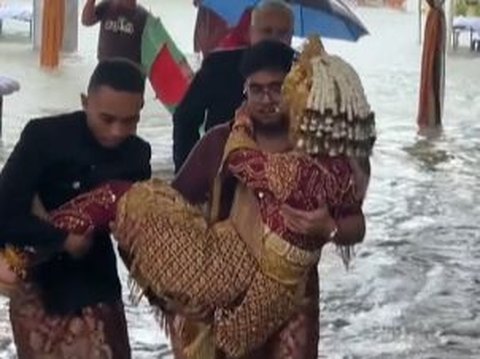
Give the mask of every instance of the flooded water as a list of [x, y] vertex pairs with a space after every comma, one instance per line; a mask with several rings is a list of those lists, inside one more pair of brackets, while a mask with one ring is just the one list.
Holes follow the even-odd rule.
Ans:
[[[373, 173], [365, 209], [368, 222], [368, 232], [364, 243], [358, 246], [352, 268], [347, 273], [332, 248], [327, 249], [321, 265], [321, 357], [331, 359], [472, 359], [480, 357], [480, 209], [480, 171], [480, 58], [463, 51], [448, 57], [444, 132], [426, 137], [417, 136], [415, 123], [421, 50], [418, 44], [417, 14], [399, 13], [386, 10], [360, 9], [359, 13], [372, 34], [355, 44], [327, 41], [327, 48], [344, 56], [355, 65], [363, 79], [366, 90], [377, 115], [379, 137], [372, 161]], [[79, 54], [66, 57], [59, 72], [49, 73], [40, 71], [26, 39], [28, 28], [19, 23], [4, 26], [5, 35], [0, 38], [0, 73], [20, 79], [22, 90], [4, 100], [4, 135], [1, 156], [5, 157], [17, 139], [23, 125], [29, 118], [76, 109], [89, 74], [95, 63], [96, 29], [81, 29]], [[169, 358], [167, 342], [158, 328], [148, 307], [144, 304], [138, 306], [126, 306], [135, 358]], [[153, 166], [164, 174], [171, 169], [171, 120], [149, 92], [140, 132], [153, 146]], [[191, 38], [194, 16], [188, 0], [172, 0], [159, 3], [143, 1], [163, 17], [184, 50], [191, 53]], [[0, 358], [14, 358], [6, 312], [6, 303], [2, 302], [0, 326]]]

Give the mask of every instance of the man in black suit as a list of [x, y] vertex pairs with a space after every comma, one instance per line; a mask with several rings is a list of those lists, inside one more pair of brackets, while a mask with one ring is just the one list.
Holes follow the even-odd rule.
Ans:
[[121, 287], [116, 268], [116, 259], [108, 232], [68, 233], [55, 227], [46, 220], [33, 215], [31, 209], [34, 196], [38, 197], [47, 211], [53, 210], [76, 196], [112, 179], [135, 181], [147, 179], [151, 176], [150, 160], [151, 154], [150, 145], [135, 135], [144, 101], [145, 78], [139, 67], [128, 60], [113, 59], [100, 62], [91, 77], [87, 94], [81, 97], [83, 110], [51, 117], [31, 120], [24, 129], [0, 176], [0, 244], [24, 248], [28, 247], [49, 254], [47, 261], [34, 267], [28, 284], [20, 284], [18, 292], [13, 295], [10, 302], [10, 315], [19, 359], [53, 358], [64, 359], [75, 353], [75, 358], [88, 359], [106, 351], [114, 359], [131, 359], [125, 318], [121, 297]]
[[[230, 121], [243, 99], [244, 81], [239, 69], [244, 49], [213, 52], [204, 60], [200, 69], [194, 78], [184, 98], [175, 111], [173, 118], [173, 154], [176, 172], [177, 172], [200, 137], [200, 127], [204, 125], [206, 131], [216, 125]], [[252, 21], [250, 29], [250, 41], [252, 45], [266, 39], [274, 39], [290, 45], [293, 33], [294, 19], [293, 13], [288, 4], [280, 0], [261, 1], [252, 12]]]

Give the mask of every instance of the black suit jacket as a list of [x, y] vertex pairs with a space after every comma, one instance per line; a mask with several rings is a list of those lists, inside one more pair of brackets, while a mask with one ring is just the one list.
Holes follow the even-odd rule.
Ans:
[[173, 153], [175, 168], [177, 172], [200, 137], [199, 128], [205, 124], [205, 132], [214, 126], [231, 120], [243, 99], [244, 78], [240, 73], [240, 63], [245, 50], [241, 49], [213, 52], [204, 60], [200, 69], [196, 74], [184, 98], [175, 111], [173, 118]]
[[27, 246], [51, 250], [58, 254], [51, 260], [37, 267], [33, 272], [34, 279], [42, 290], [46, 307], [50, 312], [59, 314], [75, 312], [86, 306], [101, 302], [110, 302], [120, 299], [121, 289], [116, 269], [116, 259], [108, 233], [96, 233], [91, 251], [79, 261], [60, 251], [67, 234], [31, 214], [31, 205], [34, 194], [38, 193], [47, 210], [53, 210], [74, 197], [112, 179], [136, 181], [149, 178], [151, 174], [150, 163], [151, 150], [149, 145], [138, 137], [131, 137], [116, 149], [110, 150], [101, 147], [93, 137], [87, 126], [84, 111], [69, 114], [29, 121], [23, 132], [20, 139], [4, 167], [0, 176], [0, 242], [4, 245], [8, 243], [21, 247]]

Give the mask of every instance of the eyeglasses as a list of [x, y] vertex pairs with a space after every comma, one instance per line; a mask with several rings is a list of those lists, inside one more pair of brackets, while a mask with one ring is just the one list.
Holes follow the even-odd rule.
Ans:
[[247, 97], [251, 100], [258, 102], [263, 101], [266, 95], [271, 101], [280, 101], [282, 96], [282, 82], [273, 82], [265, 85], [254, 83], [246, 83], [246, 91]]

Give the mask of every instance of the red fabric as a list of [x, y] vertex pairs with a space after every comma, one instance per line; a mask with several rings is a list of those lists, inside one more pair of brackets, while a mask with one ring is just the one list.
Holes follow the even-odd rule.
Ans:
[[250, 27], [252, 10], [247, 8], [243, 14], [238, 24], [234, 28], [230, 29], [228, 33], [219, 43], [217, 47], [218, 50], [224, 50], [236, 48], [241, 47], [245, 47], [249, 46], [250, 41], [249, 36]]
[[434, 0], [427, 1], [431, 7], [428, 13], [425, 29], [420, 86], [419, 102], [419, 106], [417, 122], [420, 128], [436, 127], [441, 125], [444, 94], [445, 51], [446, 29], [445, 15], [442, 4], [436, 4]]
[[182, 64], [178, 64], [172, 56], [167, 46], [164, 46], [158, 55], [151, 68], [149, 77], [151, 84], [158, 99], [168, 107], [171, 106], [176, 106], [181, 100], [189, 87], [190, 81], [188, 74], [191, 71], [186, 67], [182, 69]]
[[[353, 184], [353, 173], [347, 157], [325, 157], [321, 159], [314, 159], [310, 157], [291, 154], [268, 154], [259, 150], [243, 149], [232, 152], [227, 159], [228, 170], [243, 183], [254, 190], [263, 194], [258, 198], [263, 222], [276, 233], [286, 240], [301, 248], [309, 250], [320, 249], [324, 243], [316, 238], [299, 234], [288, 229], [280, 210], [284, 202], [294, 208], [310, 211], [318, 208], [319, 195], [323, 197], [333, 217], [336, 218], [360, 211], [361, 205]], [[279, 177], [287, 189], [281, 193], [282, 198], [278, 198], [279, 189], [272, 188]]]
[[112, 181], [89, 192], [80, 195], [50, 213], [50, 218], [56, 227], [75, 233], [84, 233], [89, 227], [93, 227], [99, 231], [109, 230], [109, 225], [115, 218], [117, 203], [121, 196], [131, 187], [131, 183], [120, 181]]
[[201, 52], [204, 58], [212, 51], [216, 48], [219, 42], [228, 32], [228, 25], [221, 17], [211, 10], [205, 7], [201, 6], [198, 9], [197, 17], [194, 32], [194, 52]]

